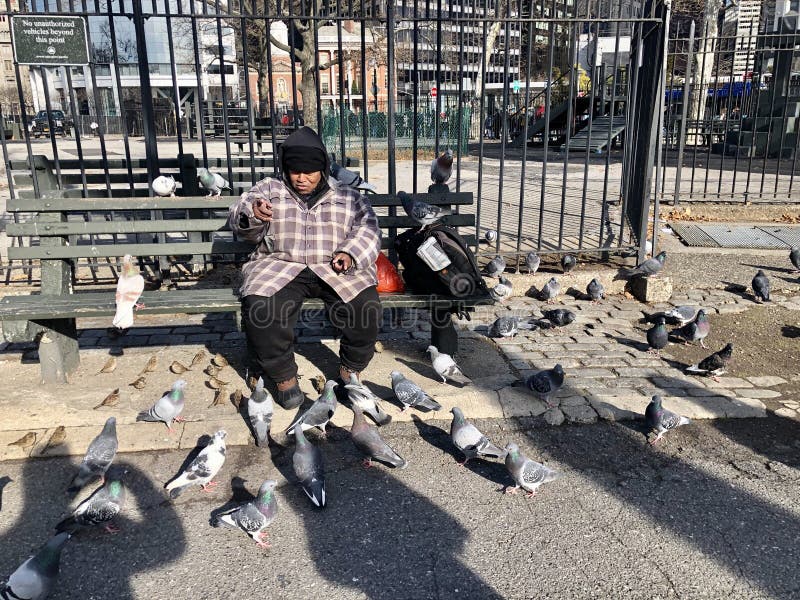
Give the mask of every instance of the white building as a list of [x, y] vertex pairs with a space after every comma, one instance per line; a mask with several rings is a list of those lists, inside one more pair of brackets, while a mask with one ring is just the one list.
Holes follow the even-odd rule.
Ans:
[[[762, 9], [762, 0], [739, 0], [735, 3], [731, 3], [726, 7], [723, 20], [722, 35], [732, 52], [732, 75], [734, 79], [741, 81], [745, 74], [754, 70], [755, 55]], [[730, 65], [726, 65], [720, 71], [721, 75], [727, 76], [731, 75]]]

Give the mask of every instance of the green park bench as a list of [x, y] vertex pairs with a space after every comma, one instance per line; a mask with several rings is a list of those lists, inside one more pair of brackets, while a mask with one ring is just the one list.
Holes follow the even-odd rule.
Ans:
[[[77, 319], [108, 317], [110, 326], [115, 310], [115, 290], [76, 292], [73, 285], [74, 264], [79, 260], [118, 259], [125, 255], [161, 258], [190, 255], [217, 258], [233, 255], [243, 261], [254, 248], [252, 243], [235, 240], [227, 225], [227, 210], [234, 197], [183, 196], [168, 198], [131, 196], [127, 197], [72, 197], [63, 190], [41, 187], [46, 178], [40, 178], [39, 198], [32, 198], [26, 193], [8, 201], [7, 211], [15, 216], [15, 222], [7, 224], [7, 235], [28, 242], [8, 249], [9, 261], [38, 261], [41, 267], [41, 286], [38, 294], [5, 296], [0, 300], [0, 319], [6, 341], [16, 342], [38, 340], [43, 382], [61, 382], [80, 365]], [[239, 323], [240, 301], [235, 291], [229, 288], [211, 289], [162, 289], [146, 291], [140, 301], [145, 305], [138, 314], [181, 314], [236, 313]], [[380, 295], [384, 308], [419, 308], [431, 310], [431, 343], [454, 353], [454, 327], [449, 313], [471, 311], [476, 306], [493, 302], [487, 297], [450, 298], [409, 293]], [[415, 223], [402, 213], [401, 203], [395, 195], [377, 194], [368, 196], [383, 231], [382, 248], [390, 248], [397, 231], [413, 227]], [[455, 207], [473, 204], [473, 193], [417, 194], [428, 203]], [[453, 214], [446, 222], [455, 227], [475, 227], [474, 214]], [[127, 218], [91, 219], [91, 213], [113, 213]], [[322, 309], [324, 304], [318, 300], [307, 300], [303, 309]], [[133, 241], [120, 241], [116, 236], [136, 237]], [[475, 245], [474, 236], [466, 235], [467, 244]]]

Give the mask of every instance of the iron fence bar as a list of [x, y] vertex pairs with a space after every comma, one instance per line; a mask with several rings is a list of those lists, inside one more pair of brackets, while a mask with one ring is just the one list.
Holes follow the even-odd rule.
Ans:
[[[563, 249], [564, 218], [565, 220], [566, 204], [567, 181], [569, 162], [569, 146], [573, 125], [574, 115], [574, 111], [577, 107], [577, 98], [575, 98], [575, 68], [571, 68], [568, 88], [566, 129], [564, 146], [562, 146], [564, 156], [562, 180], [561, 203], [561, 211], [559, 223], [558, 247]], [[571, 25], [569, 31], [570, 40], [569, 44], [570, 62], [571, 66], [577, 64], [577, 46], [575, 32]]]
[[288, 29], [289, 33], [289, 61], [292, 83], [292, 126], [296, 131], [299, 114], [297, 99], [297, 77], [295, 64], [296, 60], [295, 53], [295, 43], [297, 32], [293, 13], [292, 12], [292, 4], [291, 0], [287, 5], [289, 21], [289, 25]]
[[[708, 142], [706, 151], [705, 161], [704, 194], [708, 192], [710, 170], [709, 166], [712, 152], [714, 122], [718, 91], [719, 73], [721, 59], [720, 40], [722, 38], [717, 37], [714, 47], [713, 54], [714, 59], [713, 76], [713, 91], [711, 109], [704, 112], [703, 123], [703, 132], [708, 132]], [[729, 82], [729, 87], [732, 87], [732, 82]], [[706, 103], [709, 101], [706, 95]]]
[[[550, 129], [550, 119], [552, 95], [552, 82], [548, 80], [547, 85], [547, 90], [545, 95], [546, 101], [545, 111], [543, 117], [545, 120], [543, 144], [542, 174], [540, 198], [538, 230], [537, 250], [541, 250], [543, 242], [543, 233], [546, 196], [547, 172]], [[554, 50], [555, 40], [553, 23], [548, 23], [549, 57], [548, 76], [552, 77], [554, 62]], [[553, 10], [555, 10], [555, 0], [553, 0]]]
[[[498, 175], [497, 208], [497, 230], [499, 231], [502, 225], [503, 203], [503, 197], [505, 173], [505, 165], [506, 147], [509, 133], [508, 128], [508, 113], [507, 108], [509, 104], [509, 85], [508, 76], [510, 68], [510, 24], [506, 23], [504, 30], [504, 41], [505, 45], [504, 60], [504, 79], [503, 84], [501, 113], [503, 116], [500, 126], [501, 133], [500, 146], [500, 159]], [[500, 236], [498, 235], [495, 241], [495, 248], [496, 252], [500, 253]]]
[[[698, 123], [704, 123], [705, 119], [705, 111], [707, 103], [707, 88], [705, 78], [706, 60], [703, 61], [700, 71], [700, 77], [699, 82], [695, 81], [693, 85], [694, 92], [693, 97], [694, 102], [694, 94], [699, 94], [702, 100], [698, 102], [698, 112], [702, 111], [703, 115], [697, 114], [694, 125], [694, 141], [692, 165], [692, 175], [690, 189], [690, 195], [694, 195], [694, 188], [698, 148], [697, 141], [698, 137], [697, 132]], [[704, 30], [700, 45], [703, 50], [703, 56], [705, 57], [707, 53], [705, 50], [709, 42], [709, 22], [704, 19]], [[699, 47], [697, 53], [701, 53]]]
[[149, 73], [149, 64], [144, 24], [145, 20], [142, 8], [142, 0], [133, 0], [133, 21], [136, 35], [137, 58], [139, 69], [139, 80], [141, 95], [143, 117], [142, 121], [147, 165], [148, 186], [152, 186], [153, 179], [159, 175], [158, 153], [156, 132], [154, 126], [155, 121], [152, 98], [152, 90]]
[[690, 24], [689, 38], [683, 88], [680, 127], [678, 141], [678, 150], [676, 171], [674, 189], [674, 196], [673, 205], [678, 207], [680, 198], [683, 163], [687, 126], [687, 117], [689, 104], [691, 100], [689, 93], [689, 87], [692, 74], [692, 66], [693, 61], [691, 57], [693, 53], [696, 23], [693, 19]]
[[[388, 180], [388, 191], [392, 194], [396, 193], [397, 177], [395, 155], [396, 150], [395, 141], [395, 89], [393, 73], [395, 73], [395, 9], [394, 0], [388, 0], [386, 7], [387, 51], [387, 91], [388, 95], [387, 116], [388, 121], [387, 128]], [[396, 207], [389, 207], [390, 216], [396, 216]], [[390, 258], [396, 259], [393, 246], [390, 250]], [[394, 237], [397, 231], [393, 229], [390, 236]]]
[[[642, 50], [644, 42], [644, 24], [634, 25], [633, 31], [629, 64], [628, 91], [628, 100], [626, 104], [626, 129], [631, 128], [635, 133], [631, 136], [637, 144], [642, 131], [639, 125], [642, 116], [637, 111], [639, 78], [642, 65]], [[634, 153], [626, 151], [623, 156], [623, 168], [621, 214], [628, 215], [628, 205], [631, 185], [633, 181], [633, 166], [635, 158]], [[620, 241], [624, 233], [624, 219], [620, 219], [619, 237]], [[648, 170], [648, 181], [651, 163], [646, 163], [643, 169]], [[641, 247], [644, 248], [645, 240], [641, 239], [637, 240]], [[625, 143], [626, 150], [629, 144], [629, 137], [625, 136]], [[637, 41], [638, 45], [634, 49], [633, 40]]]
[[[479, 246], [481, 215], [482, 211], [483, 169], [483, 161], [479, 161], [477, 179], [476, 207], [475, 242], [474, 250], [477, 252]], [[480, 118], [479, 147], [479, 157], [484, 157], [485, 142], [483, 133], [486, 89], [483, 80], [479, 83], [481, 90], [480, 95], [478, 99]], [[487, 62], [486, 57], [488, 45], [488, 41], [487, 37], [488, 27], [487, 21], [483, 19], [482, 24], [481, 67], [480, 72], [485, 80]], [[475, 100], [473, 93], [473, 104]]]
[[[748, 154], [748, 163], [746, 185], [743, 203], [748, 201], [750, 193], [750, 187], [753, 170], [754, 151], [756, 136], [755, 126], [757, 122], [755, 117], [749, 117], [752, 118], [753, 127]], [[759, 85], [757, 86], [756, 97], [753, 104], [756, 112], [760, 102], [761, 90], [761, 83], [763, 76], [760, 72], [759, 77]], [[754, 65], [759, 63], [754, 52]], [[741, 123], [743, 124], [745, 116], [741, 115]], [[761, 60], [763, 61], [763, 51]]]
[[[267, 62], [267, 76], [270, 83], [268, 87], [268, 99], [267, 103], [270, 126], [270, 132], [273, 160], [273, 177], [277, 177], [279, 169], [278, 151], [276, 133], [276, 129], [278, 125], [277, 116], [277, 108], [272, 84], [273, 78], [273, 73], [271, 33], [272, 22], [268, 17], [264, 17], [264, 22], [265, 34], [267, 41], [265, 45], [265, 50]], [[268, 14], [268, 0], [264, 0], [264, 12]], [[293, 65], [292, 57], [289, 56], [290, 64]], [[259, 101], [263, 102], [260, 96], [259, 90]], [[263, 61], [263, 56], [258, 59]]]
[[48, 131], [53, 153], [53, 162], [55, 169], [57, 182], [59, 189], [63, 189], [63, 183], [61, 170], [58, 150], [55, 138], [54, 118], [52, 112], [52, 105], [47, 77], [46, 67], [40, 65], [39, 70], [42, 81], [42, 86], [44, 95], [47, 121], [49, 132]]
[[[462, 148], [463, 138], [464, 121], [463, 82], [464, 78], [462, 74], [464, 71], [464, 22], [459, 23], [459, 57], [458, 84], [457, 125], [457, 140], [456, 163], [456, 192], [461, 192], [461, 187]], [[463, 11], [463, 4], [460, 9]], [[456, 207], [459, 211], [461, 207]]]
[[437, 87], [437, 94], [435, 99], [434, 128], [434, 158], [438, 157], [440, 152], [440, 145], [441, 125], [440, 118], [442, 97], [443, 95], [441, 70], [442, 60], [442, 0], [437, 0], [436, 39], [436, 50], [435, 54], [436, 60], [436, 81], [434, 82]]
[[[368, 145], [367, 134], [368, 130], [368, 105], [366, 62], [366, 28], [362, 22], [361, 31], [361, 65], [360, 74], [361, 78], [360, 89], [362, 97], [361, 116], [362, 144], [362, 157], [364, 178], [368, 180], [369, 176]], [[374, 43], [374, 33], [372, 36]]]
[[[119, 55], [117, 47], [116, 27], [114, 22], [114, 18], [111, 14], [113, 3], [109, 1], [108, 6], [108, 15], [109, 31], [112, 59], [114, 67], [115, 82], [117, 88], [118, 98], [121, 104], [121, 112], [125, 112], [123, 101], [123, 90], [119, 65]], [[123, 144], [126, 162], [130, 190], [133, 195], [134, 185], [130, 146], [127, 126], [123, 126], [122, 130], [123, 136]]]
[[[412, 189], [415, 194], [418, 190], [418, 137], [417, 133], [418, 129], [419, 113], [419, 96], [420, 92], [419, 85], [419, 48], [418, 29], [415, 25], [412, 32], [413, 53], [413, 80], [412, 84], [413, 88], [412, 117], [413, 118], [411, 132], [412, 130]], [[419, 7], [418, 0], [414, 0], [413, 8], [414, 16], [418, 15]]]
[[[721, 193], [722, 183], [722, 174], [724, 169], [727, 145], [726, 140], [731, 112], [735, 104], [734, 99], [734, 62], [736, 41], [734, 36], [733, 42], [734, 46], [734, 50], [731, 57], [730, 71], [728, 77], [728, 90], [724, 122], [722, 123], [723, 139], [719, 170], [718, 175], [717, 190], [718, 194]], [[711, 131], [710, 148], [713, 144], [714, 126], [712, 121]], [[746, 90], [746, 81], [744, 79], [742, 89], [742, 96], [743, 98]], [[734, 187], [731, 187], [730, 195], [733, 199]], [[717, 88], [717, 82], [715, 82], [715, 91]], [[748, 71], [745, 67], [745, 73]]]
[[[667, 61], [667, 53], [671, 14], [671, 3], [665, 3], [665, 13], [663, 25], [662, 48], [663, 48], [660, 80], [657, 87], [658, 93], [657, 105], [658, 109], [657, 124], [658, 128], [657, 132], [656, 149], [657, 164], [655, 172], [656, 179], [655, 184], [655, 192], [653, 200], [653, 220], [652, 253], [655, 257], [658, 246], [658, 233], [660, 212], [659, 178], [661, 174], [660, 164], [663, 145], [663, 132]], [[647, 211], [645, 211], [645, 223], [647, 223]]]
[[[314, 67], [313, 80], [317, 99], [316, 106], [312, 108], [316, 111], [317, 131], [321, 133], [322, 118], [321, 103], [321, 87], [320, 83], [321, 71], [320, 59], [318, 50], [319, 46], [319, 31], [317, 25], [319, 14], [313, 14], [310, 23], [313, 31], [314, 47]], [[307, 109], [307, 102], [305, 98], [303, 100], [303, 114]], [[319, 5], [312, 1], [311, 6], [315, 9], [319, 9]]]
[[[68, 89], [68, 94], [70, 110], [73, 115], [78, 115], [73, 94], [74, 89], [71, 72], [71, 67], [65, 67], [65, 72]], [[81, 163], [84, 158], [82, 145], [80, 135], [79, 127], [74, 127], [74, 132], [78, 159]], [[80, 169], [81, 182], [83, 194], [87, 195], [87, 182], [85, 169]]]
[[[338, 66], [339, 92], [339, 115], [340, 161], [343, 167], [347, 167], [346, 157], [345, 128], [344, 93], [345, 80], [344, 75], [344, 63], [342, 33], [342, 21], [336, 21], [337, 33]], [[341, 11], [341, 2], [337, 0], [337, 13]], [[349, 76], [347, 83], [349, 93]]]
[[5, 115], [3, 111], [2, 103], [0, 103], [0, 147], [2, 147], [2, 151], [8, 185], [10, 198], [15, 200], [16, 196], [15, 187], [11, 170], [6, 137], [6, 124]]
[[[177, 61], [175, 57], [173, 36], [171, 35], [172, 29], [172, 17], [167, 15], [166, 20], [167, 31], [171, 34], [167, 36], [168, 40], [168, 50], [171, 62], [171, 66], [170, 71], [172, 83], [174, 108], [175, 113], [176, 131], [178, 147], [178, 155], [184, 154], [183, 145], [181, 119], [181, 113], [180, 94], [177, 81]], [[167, 4], [170, 0], [164, 0], [166, 10]], [[178, 4], [180, 7], [180, 0], [178, 0]]]
[[226, 79], [225, 56], [222, 38], [222, 19], [219, 8], [219, 2], [215, 2], [216, 14], [215, 18], [216, 24], [218, 55], [222, 101], [223, 134], [225, 141], [225, 154], [227, 162], [227, 167], [228, 179], [231, 187], [230, 194], [234, 194], [233, 187], [233, 171], [231, 159], [230, 126]]
[[[530, 118], [530, 102], [529, 104], [531, 89], [531, 71], [532, 53], [533, 45], [530, 40], [533, 31], [533, 27], [528, 27], [528, 37], [529, 41], [528, 45], [526, 61], [526, 80], [525, 105], [528, 109], [525, 114], [523, 130], [522, 158], [520, 172], [520, 186], [518, 216], [516, 248], [517, 256], [516, 271], [519, 272], [521, 254], [522, 229], [525, 205], [525, 181], [527, 166], [527, 157], [528, 133]], [[479, 135], [483, 136], [482, 129]]]
[[[613, 126], [617, 110], [616, 103], [619, 69], [619, 51], [621, 40], [619, 25], [615, 29], [615, 46], [611, 77], [612, 83], [611, 99], [609, 109], [609, 125], [606, 143], [605, 159], [600, 228], [598, 239], [603, 240], [604, 236], [604, 229], [608, 231], [609, 240], [613, 239], [613, 231], [610, 225], [609, 212], [608, 192], [609, 182]], [[630, 69], [627, 70], [625, 79], [626, 91], [626, 97], [630, 96], [632, 88], [630, 81]], [[625, 146], [628, 147], [629, 133], [632, 124], [625, 115]], [[605, 85], [609, 77], [605, 77], [602, 83], [604, 96], [605, 94]], [[626, 107], [630, 103], [626, 101]]]
[[[240, 26], [242, 41], [242, 58], [243, 64], [246, 112], [246, 126], [248, 137], [248, 149], [250, 161], [250, 168], [251, 184], [256, 184], [254, 148], [254, 135], [253, 128], [255, 125], [255, 116], [252, 110], [252, 99], [250, 89], [249, 75], [248, 44], [247, 22], [244, 18], [240, 18]], [[263, 130], [259, 136], [259, 141], [262, 142]], [[263, 150], [263, 146], [261, 144], [259, 147]]]
[[[771, 137], [773, 116], [775, 111], [775, 105], [777, 82], [777, 78], [773, 72], [770, 85], [770, 107], [767, 119], [767, 135], [766, 144], [764, 150], [761, 170], [761, 180], [759, 186], [759, 195], [763, 197], [765, 182], [767, 159], [769, 153]], [[756, 115], [753, 124], [753, 138], [756, 139], [758, 126], [758, 116]], [[777, 61], [777, 52], [773, 49], [773, 63]]]
[[[195, 76], [197, 85], [195, 91], [195, 99], [197, 108], [196, 125], [198, 129], [198, 136], [201, 146], [203, 167], [207, 168], [209, 167], [206, 133], [206, 124], [205, 97], [203, 86], [200, 59], [200, 52], [194, 51], [195, 67]], [[193, 48], [199, 48], [198, 31], [197, 19], [195, 17], [195, 4], [194, 0], [190, 0], [189, 4], [192, 29]]]
[[[774, 193], [776, 199], [777, 197], [778, 187], [780, 176], [780, 171], [781, 161], [783, 154], [783, 146], [785, 138], [787, 118], [787, 114], [789, 102], [789, 89], [791, 85], [791, 69], [786, 73], [787, 83], [786, 93], [783, 99], [783, 106], [781, 118], [781, 132], [778, 149], [775, 172], [775, 180]], [[790, 65], [794, 64], [794, 46], [790, 50], [788, 47], [785, 51], [790, 53], [791, 57], [789, 61]], [[771, 131], [774, 121], [774, 117], [771, 113], [769, 131]], [[768, 142], [765, 157], [769, 152], [769, 142]], [[775, 88], [773, 88], [773, 100], [775, 96]], [[777, 85], [777, 80], [773, 82]], [[774, 74], [772, 79], [775, 80]]]
[[[596, 68], [599, 39], [599, 24], [595, 30], [594, 44], [593, 45], [594, 51], [591, 56], [589, 79], [591, 88], [587, 130], [588, 132], [585, 149], [583, 183], [581, 196], [582, 200], [579, 227], [579, 232], [578, 247], [582, 248], [583, 244], [587, 203], [588, 180], [590, 160], [590, 153], [595, 107], [596, 94], [598, 90], [596, 88]], [[592, 28], [590, 23], [588, 30], [590, 38], [592, 35]], [[589, 56], [587, 45], [587, 57]]]

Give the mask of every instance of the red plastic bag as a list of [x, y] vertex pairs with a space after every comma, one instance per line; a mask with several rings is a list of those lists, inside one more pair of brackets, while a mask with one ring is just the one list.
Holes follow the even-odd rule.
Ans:
[[404, 283], [394, 266], [383, 253], [379, 253], [376, 263], [378, 284], [377, 291], [384, 293], [400, 293], [405, 291]]

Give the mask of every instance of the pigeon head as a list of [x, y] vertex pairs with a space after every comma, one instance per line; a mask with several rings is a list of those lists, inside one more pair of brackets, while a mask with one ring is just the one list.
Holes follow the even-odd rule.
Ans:
[[517, 459], [520, 453], [518, 445], [514, 443], [508, 443], [505, 447], [506, 453], [513, 459]]
[[123, 273], [126, 277], [130, 277], [136, 275], [138, 271], [136, 267], [133, 263], [133, 259], [132, 255], [128, 254], [123, 257], [122, 264], [122, 269]]
[[175, 382], [172, 387], [173, 391], [182, 390], [184, 390], [188, 384], [185, 380], [180, 379]]
[[[334, 380], [327, 380], [324, 386], [324, 391], [327, 392], [331, 392], [334, 388], [338, 386], [338, 383]], [[351, 373], [351, 383], [353, 378], [354, 376], [355, 378], [355, 373]], [[356, 378], [356, 382], [358, 382], [357, 377]]]
[[430, 345], [426, 350], [427, 353], [437, 353], [438, 351], [436, 347], [432, 345]]
[[548, 285], [554, 286], [558, 284], [558, 282], [556, 278], [554, 277], [550, 277], [552, 278], [548, 281]]
[[666, 251], [661, 251], [655, 258], [658, 262], [662, 264], [665, 262], [667, 255]]
[[273, 480], [268, 480], [263, 483], [259, 489], [257, 497], [263, 501], [267, 501], [274, 492], [274, 490], [277, 485], [277, 481]]
[[556, 375], [563, 381], [565, 374], [563, 368], [560, 364], [556, 364], [553, 369], [554, 374]]
[[666, 321], [666, 320], [665, 316], [661, 315], [660, 315], [656, 318], [655, 323], [657, 327], [661, 328], [665, 327]]
[[462, 410], [458, 407], [453, 407], [450, 411], [453, 415], [455, 421], [460, 422], [464, 421], [464, 416]]
[[660, 395], [654, 395], [651, 400], [652, 405], [658, 410], [660, 410], [662, 406], [662, 399]]
[[697, 322], [702, 322], [707, 321], [707, 316], [705, 310], [701, 309], [698, 312], [696, 319]]
[[214, 435], [212, 441], [212, 443], [219, 443], [223, 441], [224, 441], [227, 436], [227, 431], [223, 429], [219, 429]]
[[498, 279], [500, 283], [509, 287], [512, 287], [511, 281], [506, 278], [505, 276], [501, 275], [500, 275]]
[[727, 359], [731, 357], [733, 349], [733, 343], [729, 343], [721, 350], [720, 351], [720, 356]]
[[393, 382], [394, 381], [403, 377], [401, 373], [398, 371], [393, 371], [389, 374]]
[[259, 378], [256, 383], [255, 387], [254, 392], [263, 391], [264, 386], [264, 382], [263, 377], [259, 377]]
[[103, 430], [104, 432], [108, 431], [109, 432], [114, 430], [116, 426], [116, 417], [113, 417], [113, 416], [108, 418], [104, 426]]
[[765, 272], [761, 269], [759, 269], [756, 275], [758, 277], [764, 277], [766, 276]]

